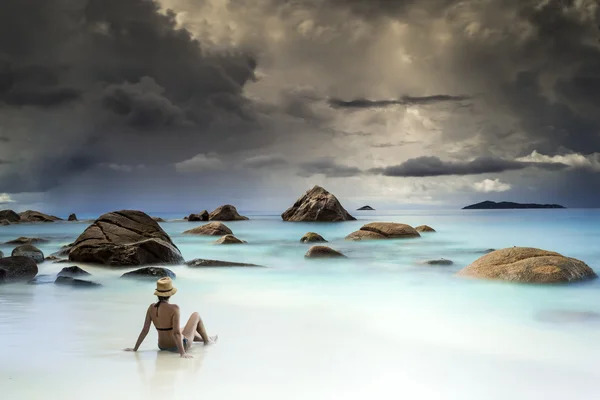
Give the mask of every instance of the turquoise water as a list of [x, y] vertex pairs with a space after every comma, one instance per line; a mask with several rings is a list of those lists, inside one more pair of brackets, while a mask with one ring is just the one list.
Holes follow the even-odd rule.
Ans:
[[[202, 224], [176, 220], [161, 223], [187, 259], [204, 258], [260, 264], [269, 268], [192, 269], [185, 266], [170, 267], [177, 275], [177, 302], [185, 313], [200, 311], [210, 332], [220, 334], [217, 346], [193, 348], [193, 361], [156, 351], [156, 335], [152, 331], [136, 355], [119, 351], [135, 343], [154, 284], [118, 280], [127, 269], [112, 269], [84, 266], [104, 288], [92, 291], [63, 289], [54, 285], [0, 285], [0, 338], [3, 345], [0, 379], [3, 391], [17, 398], [46, 398], [48, 391], [64, 398], [81, 398], [77, 390], [85, 390], [85, 398], [160, 398], [164, 396], [197, 394], [206, 398], [306, 399], [359, 398], [462, 399], [596, 399], [597, 395], [600, 319], [593, 315], [579, 319], [574, 312], [600, 313], [600, 280], [580, 284], [547, 287], [476, 281], [454, 277], [456, 272], [482, 255], [485, 249], [527, 245], [555, 251], [583, 260], [600, 273], [600, 210], [573, 210], [354, 212], [360, 220], [341, 223], [285, 223], [276, 215], [256, 215], [246, 211], [251, 220], [225, 223], [248, 245], [213, 246], [214, 238], [186, 236], [183, 231]], [[76, 238], [88, 223], [61, 223], [0, 226], [0, 243], [20, 236], [41, 237], [52, 240], [39, 246], [48, 255]], [[368, 221], [385, 221], [432, 225], [438, 232], [411, 240], [348, 242], [342, 239]], [[306, 260], [303, 256], [309, 246], [298, 242], [307, 231], [317, 232], [349, 258], [340, 260]], [[66, 264], [40, 264], [40, 274], [55, 274]], [[442, 258], [454, 260], [453, 266], [425, 266], [423, 261]], [[101, 392], [89, 391], [99, 377], [110, 382]], [[153, 214], [171, 220], [182, 216]], [[6, 255], [13, 246], [0, 245]], [[33, 375], [39, 385], [29, 385]]]

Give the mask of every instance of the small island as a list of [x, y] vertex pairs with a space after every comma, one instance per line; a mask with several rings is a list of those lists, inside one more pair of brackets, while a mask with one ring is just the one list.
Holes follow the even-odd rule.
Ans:
[[501, 202], [486, 201], [464, 207], [461, 209], [562, 209], [567, 208], [561, 205], [555, 204], [542, 204], [526, 203], [528, 204], [509, 202]]
[[366, 205], [362, 207], [357, 209], [357, 210], [361, 211], [365, 210], [369, 210], [370, 211], [375, 210], [375, 209], [368, 205]]

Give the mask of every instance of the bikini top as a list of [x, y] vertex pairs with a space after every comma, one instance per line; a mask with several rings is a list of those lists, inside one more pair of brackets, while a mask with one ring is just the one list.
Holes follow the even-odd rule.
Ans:
[[[165, 328], [158, 328], [155, 324], [155, 328], [159, 331], [168, 331], [173, 330], [173, 327]], [[162, 302], [162, 300], [159, 300], [155, 305], [155, 306], [157, 309], [157, 318], [158, 316], [158, 309], [160, 305]]]

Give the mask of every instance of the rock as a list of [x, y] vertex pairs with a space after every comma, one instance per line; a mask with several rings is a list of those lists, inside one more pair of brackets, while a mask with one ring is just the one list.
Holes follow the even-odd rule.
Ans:
[[210, 223], [188, 230], [182, 233], [187, 234], [201, 235], [212, 236], [221, 236], [230, 234], [234, 234], [227, 226], [220, 222], [210, 222]]
[[305, 255], [306, 258], [337, 258], [341, 257], [345, 258], [346, 256], [339, 252], [329, 247], [325, 246], [312, 246]]
[[430, 260], [425, 262], [425, 264], [435, 266], [439, 266], [437, 265], [444, 266], [452, 265], [454, 264], [453, 261], [445, 259], [439, 259], [435, 260]]
[[20, 222], [52, 222], [62, 220], [62, 219], [55, 216], [45, 214], [37, 211], [28, 210], [19, 214], [20, 218]]
[[15, 223], [20, 222], [21, 217], [17, 213], [12, 210], [0, 210], [0, 220], [6, 220], [10, 223]]
[[183, 220], [189, 220], [189, 217], [187, 216], [183, 218], [185, 219]]
[[7, 271], [3, 269], [0, 269], [0, 283], [4, 283], [7, 279]]
[[323, 242], [327, 242], [322, 236], [316, 233], [312, 232], [308, 232], [302, 237], [300, 241], [303, 243]]
[[[359, 231], [355, 231], [347, 236], [346, 240], [390, 239], [401, 238], [413, 238], [420, 237], [420, 234], [412, 227], [408, 225], [399, 223], [374, 222], [362, 226]], [[362, 233], [367, 232], [369, 233]]]
[[195, 259], [185, 263], [190, 267], [264, 267], [259, 265], [235, 262], [224, 261], [204, 259]]
[[72, 266], [70, 267], [66, 267], [61, 270], [57, 275], [58, 276], [66, 276], [70, 277], [81, 276], [90, 276], [91, 274], [77, 266]]
[[95, 288], [103, 286], [98, 283], [90, 281], [64, 276], [60, 276], [56, 278], [54, 283], [58, 285], [62, 285], [69, 286], [77, 288]]
[[321, 187], [315, 186], [307, 192], [295, 202], [293, 206], [286, 210], [281, 216], [284, 221], [295, 222], [309, 221], [330, 222], [337, 222], [341, 221], [356, 220], [342, 206], [336, 197]]
[[36, 247], [30, 244], [26, 244], [15, 247], [12, 252], [11, 256], [22, 256], [29, 257], [37, 263], [42, 263], [44, 260], [44, 255], [42, 251]]
[[368, 205], [366, 205], [362, 207], [357, 209], [358, 211], [369, 210], [375, 210], [375, 209]]
[[50, 256], [45, 257], [45, 261], [56, 261], [61, 260], [61, 258], [54, 255], [50, 255]]
[[209, 219], [209, 214], [207, 210], [204, 210], [198, 214], [190, 214], [190, 216], [186, 218], [189, 222], [208, 221]]
[[0, 226], [4, 226], [11, 225], [10, 221], [7, 220], [7, 219], [4, 219], [0, 220]]
[[157, 264], [178, 264], [184, 261], [179, 250], [171, 240], [169, 236], [153, 219], [143, 212], [130, 210], [125, 210], [107, 213], [101, 216], [81, 234], [73, 244], [69, 253], [69, 261], [116, 266], [152, 265]]
[[61, 259], [53, 262], [54, 264], [59, 263], [69, 263], [71, 262], [67, 259]]
[[78, 221], [76, 214], [72, 213], [68, 216], [68, 221]]
[[246, 243], [245, 241], [241, 240], [230, 234], [223, 236], [216, 241], [215, 244], [242, 244]]
[[248, 220], [248, 218], [244, 216], [239, 215], [236, 209], [233, 205], [224, 205], [219, 207], [209, 214], [209, 220], [214, 221], [229, 221], [244, 220]]
[[5, 270], [4, 277], [5, 281], [16, 280], [29, 280], [34, 278], [38, 272], [38, 268], [35, 262], [31, 258], [22, 256], [14, 256], [10, 257], [0, 258], [0, 270]]
[[152, 217], [152, 219], [156, 222], [165, 222], [165, 220], [163, 218], [159, 217]]
[[174, 280], [177, 276], [170, 270], [166, 268], [158, 267], [145, 267], [123, 274], [121, 278], [147, 279], [156, 280], [163, 277], [169, 277]]
[[62, 246], [59, 251], [56, 252], [52, 254], [52, 256], [63, 257], [68, 256], [73, 244], [71, 243], [72, 244]]
[[415, 227], [415, 230], [418, 232], [424, 233], [425, 232], [436, 232], [434, 229], [427, 225], [423, 225]]
[[523, 283], [535, 283], [546, 284], [571, 282], [597, 278], [596, 273], [585, 263], [577, 259], [566, 257], [558, 253], [535, 248], [519, 247], [514, 247], [497, 250], [481, 257], [458, 273], [459, 276], [507, 281]]
[[6, 242], [6, 244], [26, 244], [41, 243], [45, 243], [49, 241], [46, 239], [39, 238], [35, 238], [19, 237], [19, 238]]
[[4, 253], [0, 250], [0, 258], [3, 258], [4, 257]]
[[56, 278], [55, 276], [47, 274], [43, 274], [45, 275], [38, 275], [36, 276], [32, 279], [27, 282], [28, 284], [33, 285], [50, 284], [55, 282]]

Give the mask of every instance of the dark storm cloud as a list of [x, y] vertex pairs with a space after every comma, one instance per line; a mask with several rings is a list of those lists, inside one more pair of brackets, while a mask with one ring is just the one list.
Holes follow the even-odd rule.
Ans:
[[373, 169], [369, 172], [386, 176], [401, 177], [428, 177], [450, 175], [475, 175], [489, 173], [499, 173], [514, 170], [520, 170], [531, 167], [535, 167], [550, 170], [557, 170], [566, 168], [567, 166], [563, 164], [553, 163], [543, 163], [521, 162], [496, 158], [482, 157], [469, 161], [464, 162], [460, 161], [443, 161], [437, 157], [431, 156], [425, 156], [408, 160], [398, 165]]
[[[243, 95], [244, 84], [255, 79], [256, 61], [251, 54], [233, 49], [223, 52], [209, 52], [184, 29], [177, 28], [174, 12], [161, 10], [155, 0], [3, 0], [0, 15], [0, 121], [14, 124], [4, 128], [6, 150], [17, 152], [21, 150], [12, 138], [23, 137], [30, 158], [14, 164], [14, 170], [3, 171], [0, 179], [4, 191], [45, 190], [98, 163], [137, 164], [147, 162], [170, 163], [187, 159], [209, 146], [223, 148], [228, 151], [268, 139], [268, 134], [237, 136], [241, 133], [258, 129], [251, 103]], [[94, 162], [69, 163], [81, 157]], [[53, 152], [47, 143], [54, 143], [60, 151]], [[29, 185], [21, 181], [23, 176], [30, 180]], [[95, 157], [87, 156], [92, 147]], [[29, 124], [19, 124], [18, 120], [26, 120]]]
[[301, 164], [298, 175], [305, 177], [309, 177], [314, 175], [321, 174], [330, 177], [350, 177], [362, 174], [362, 172], [359, 168], [345, 165], [337, 164], [333, 158], [322, 158], [317, 160]]
[[402, 98], [395, 100], [378, 100], [358, 99], [347, 101], [334, 98], [328, 100], [329, 105], [335, 108], [362, 109], [387, 107], [394, 105], [427, 105], [446, 102], [458, 102], [471, 99], [471, 97], [467, 96], [435, 95], [430, 96], [417, 97], [413, 96], [403, 96]]

